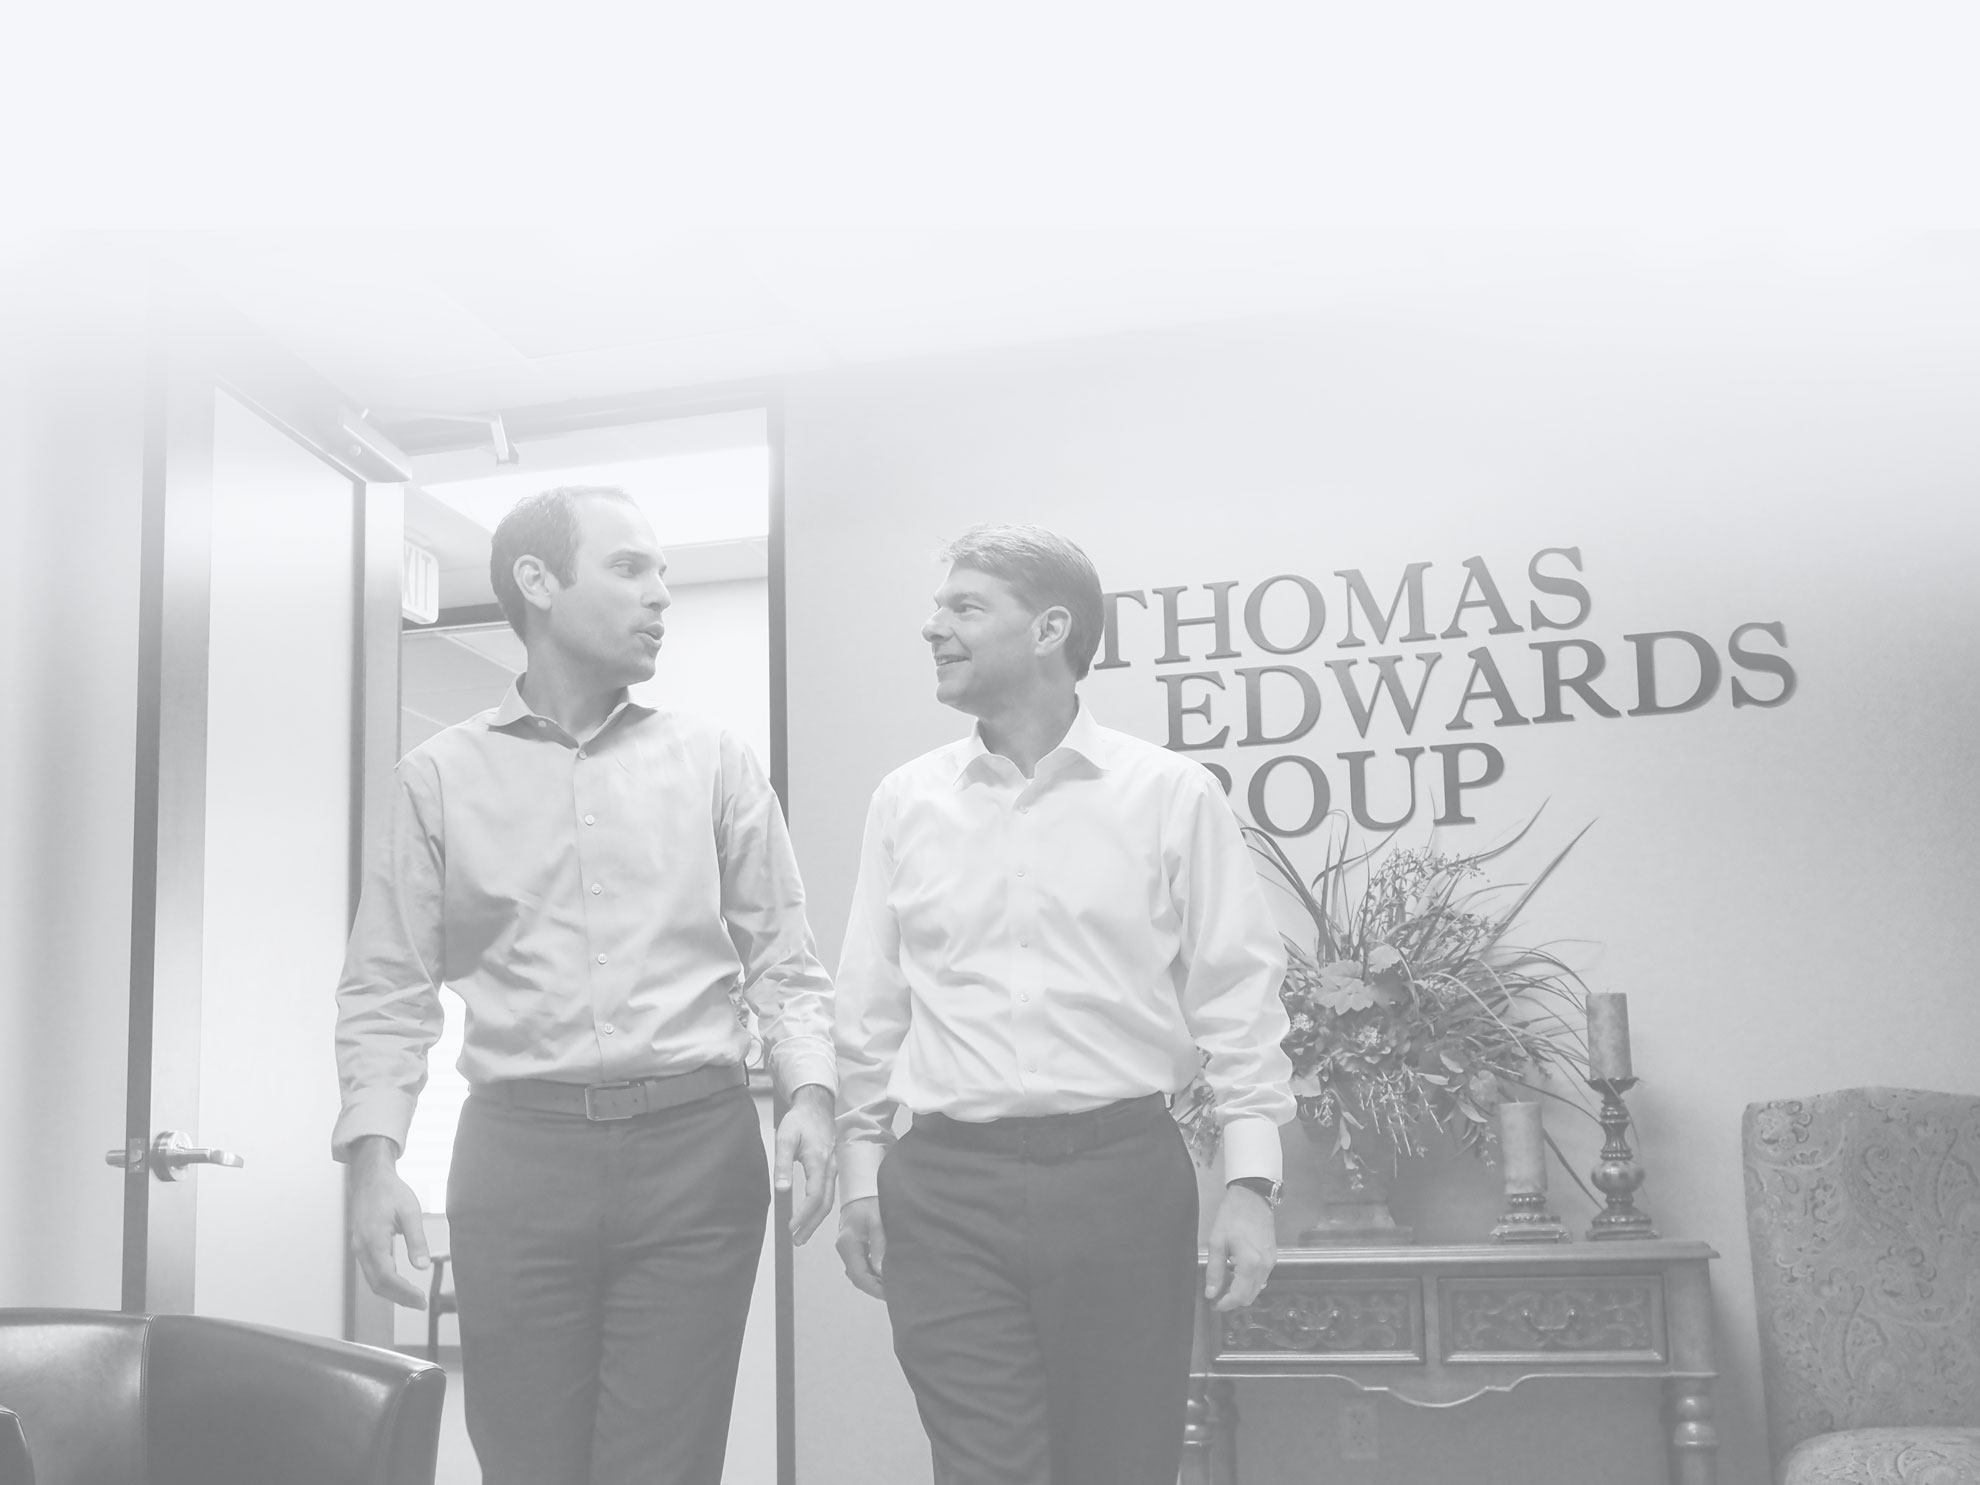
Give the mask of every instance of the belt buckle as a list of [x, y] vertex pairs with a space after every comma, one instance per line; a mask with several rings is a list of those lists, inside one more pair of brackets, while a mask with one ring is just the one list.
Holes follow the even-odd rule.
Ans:
[[[591, 1122], [613, 1122], [626, 1120], [645, 1112], [645, 1101], [641, 1084], [636, 1079], [611, 1083], [587, 1086], [583, 1091], [584, 1118]], [[594, 1103], [594, 1095], [633, 1094], [638, 1096], [626, 1100], [614, 1110], [608, 1099], [607, 1111], [600, 1111]]]

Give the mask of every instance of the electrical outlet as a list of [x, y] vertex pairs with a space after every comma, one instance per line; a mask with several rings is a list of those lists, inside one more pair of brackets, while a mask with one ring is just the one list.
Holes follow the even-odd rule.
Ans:
[[1340, 1419], [1340, 1456], [1346, 1460], [1375, 1460], [1379, 1458], [1376, 1403], [1371, 1399], [1357, 1399], [1343, 1402]]

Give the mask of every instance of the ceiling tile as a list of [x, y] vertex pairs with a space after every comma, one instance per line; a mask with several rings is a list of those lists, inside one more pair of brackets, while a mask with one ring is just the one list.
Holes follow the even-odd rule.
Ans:
[[663, 458], [544, 471], [522, 469], [466, 481], [428, 484], [425, 493], [490, 531], [517, 501], [552, 484], [599, 484], [617, 486], [632, 494], [666, 543], [724, 541], [767, 534], [770, 457], [766, 446], [714, 450]]
[[[445, 632], [428, 630], [405, 632], [401, 646], [401, 692], [410, 704], [415, 696], [436, 696], [483, 687], [516, 673], [488, 655], [459, 644]], [[436, 716], [440, 714], [422, 706], [427, 715]]]

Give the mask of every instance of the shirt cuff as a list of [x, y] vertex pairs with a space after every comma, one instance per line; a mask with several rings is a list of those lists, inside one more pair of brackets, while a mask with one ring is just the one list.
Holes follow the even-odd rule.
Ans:
[[773, 1049], [772, 1060], [777, 1084], [787, 1098], [806, 1085], [815, 1084], [822, 1086], [836, 1098], [838, 1089], [836, 1057], [829, 1043], [821, 1039], [800, 1036], [782, 1041]]
[[397, 1088], [375, 1087], [356, 1091], [347, 1099], [334, 1128], [332, 1138], [332, 1157], [341, 1163], [349, 1160], [352, 1145], [361, 1138], [372, 1135], [382, 1135], [392, 1140], [400, 1153], [404, 1152], [415, 1105], [414, 1097]]
[[838, 1185], [841, 1207], [853, 1201], [877, 1196], [877, 1177], [880, 1166], [891, 1149], [891, 1141], [879, 1142], [861, 1139], [841, 1142], [838, 1151]]
[[1278, 1185], [1283, 1176], [1283, 1153], [1277, 1124], [1266, 1118], [1240, 1115], [1229, 1120], [1222, 1128], [1223, 1177], [1225, 1182], [1246, 1177], [1262, 1177]]

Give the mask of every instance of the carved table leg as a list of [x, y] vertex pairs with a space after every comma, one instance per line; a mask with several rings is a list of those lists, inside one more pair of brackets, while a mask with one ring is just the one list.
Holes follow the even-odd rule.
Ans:
[[1184, 1446], [1180, 1477], [1181, 1485], [1236, 1485], [1236, 1469], [1234, 1384], [1230, 1380], [1193, 1373], [1186, 1407]]
[[1716, 1463], [1718, 1439], [1713, 1418], [1712, 1382], [1710, 1378], [1680, 1377], [1666, 1382], [1673, 1425], [1671, 1440], [1671, 1479], [1674, 1485], [1716, 1485], [1717, 1476]]
[[1210, 1449], [1212, 1441], [1211, 1408], [1209, 1396], [1210, 1378], [1200, 1374], [1191, 1374], [1185, 1416], [1185, 1432], [1179, 1485], [1211, 1485]]
[[1712, 1382], [1716, 1372], [1714, 1327], [1706, 1264], [1701, 1260], [1675, 1264], [1666, 1274], [1666, 1301], [1673, 1370], [1677, 1373], [1665, 1383], [1672, 1425], [1670, 1454], [1671, 1478], [1678, 1485], [1715, 1485], [1718, 1439], [1713, 1420]]

